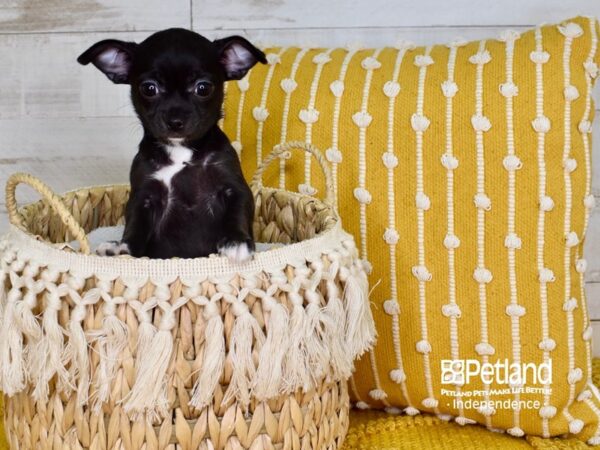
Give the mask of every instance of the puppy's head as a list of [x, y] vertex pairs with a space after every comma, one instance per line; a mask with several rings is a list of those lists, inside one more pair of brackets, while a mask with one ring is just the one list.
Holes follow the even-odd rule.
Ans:
[[79, 56], [78, 62], [85, 65], [91, 62], [114, 83], [130, 84], [132, 102], [146, 132], [163, 141], [175, 139], [197, 139], [204, 135], [220, 118], [224, 81], [241, 79], [257, 62], [266, 63], [265, 55], [244, 38], [237, 36], [211, 41], [194, 32], [182, 29], [169, 29], [154, 34], [139, 44], [111, 39], [98, 42]]

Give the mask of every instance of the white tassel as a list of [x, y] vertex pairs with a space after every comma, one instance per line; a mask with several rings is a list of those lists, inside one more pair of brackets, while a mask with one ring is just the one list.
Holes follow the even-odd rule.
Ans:
[[311, 382], [315, 384], [325, 375], [324, 368], [328, 367], [330, 359], [330, 350], [325, 340], [323, 323], [324, 311], [320, 304], [320, 297], [315, 291], [305, 291], [304, 295], [308, 302], [306, 309], [306, 327], [304, 332], [307, 355], [307, 359], [309, 363], [309, 373], [312, 379]]
[[11, 272], [10, 276], [12, 288], [8, 293], [6, 306], [4, 311], [3, 324], [0, 336], [0, 341], [2, 381], [2, 390], [6, 395], [11, 396], [23, 390], [25, 386], [24, 382], [25, 378], [23, 358], [23, 338], [15, 319], [15, 307], [17, 300], [21, 297], [21, 293], [19, 289], [20, 283], [18, 276]]
[[[128, 339], [126, 326], [115, 314], [116, 310], [115, 299], [110, 299], [107, 294], [102, 293], [102, 296], [105, 303], [103, 307], [105, 316], [103, 320], [102, 329], [89, 333], [92, 343], [97, 343], [97, 350], [100, 356], [100, 360], [96, 376], [95, 384], [97, 391], [97, 395], [93, 407], [94, 412], [97, 413], [101, 410], [102, 403], [107, 401], [109, 397], [111, 383], [116, 375], [122, 354], [127, 345]], [[96, 290], [88, 291], [88, 295], [97, 295]]]
[[224, 396], [222, 403], [225, 404], [234, 398], [239, 401], [243, 408], [247, 410], [250, 402], [250, 388], [256, 374], [256, 370], [252, 356], [253, 344], [255, 350], [259, 351], [265, 339], [259, 324], [249, 311], [247, 306], [243, 300], [248, 293], [248, 289], [242, 289], [237, 299], [231, 305], [232, 311], [236, 318], [231, 332], [229, 356], [231, 360], [232, 369], [232, 374], [229, 386]]
[[85, 308], [80, 313], [76, 307], [73, 311], [71, 320], [68, 327], [69, 337], [69, 342], [65, 351], [69, 355], [68, 360], [70, 363], [69, 375], [72, 382], [76, 383], [77, 391], [77, 405], [82, 406], [87, 404], [89, 397], [90, 375], [87, 339], [81, 325], [81, 321], [85, 317]]
[[289, 315], [287, 309], [272, 296], [277, 288], [276, 285], [271, 285], [262, 299], [263, 310], [270, 313], [269, 319], [266, 325], [267, 333], [266, 339], [259, 354], [259, 359], [257, 371], [253, 387], [253, 392], [255, 396], [260, 402], [278, 396], [283, 390], [283, 362], [289, 347]]
[[353, 265], [350, 270], [343, 268], [340, 269], [340, 278], [345, 281], [343, 294], [346, 317], [345, 335], [350, 355], [355, 358], [361, 355], [372, 347], [376, 338], [376, 333], [368, 299], [368, 282], [366, 274]]
[[344, 306], [339, 296], [337, 287], [333, 281], [327, 281], [328, 295], [328, 302], [325, 311], [325, 335], [329, 337], [330, 357], [331, 355], [330, 363], [333, 369], [333, 372], [336, 379], [348, 379], [352, 374], [352, 367], [353, 357], [348, 354], [344, 339], [345, 323], [345, 317]]
[[204, 355], [202, 363], [198, 377], [194, 385], [189, 405], [197, 409], [201, 409], [210, 404], [217, 386], [224, 370], [225, 354], [224, 325], [221, 317], [219, 305], [214, 301], [210, 301], [204, 307], [203, 316], [207, 322], [205, 330]]
[[181, 297], [171, 305], [165, 301], [157, 303], [159, 307], [164, 310], [158, 330], [153, 337], [146, 354], [141, 354], [134, 384], [126, 399], [124, 411], [136, 421], [144, 417], [152, 423], [163, 418], [168, 414], [167, 385], [167, 372], [172, 354], [174, 344], [171, 330], [176, 326], [175, 312], [188, 301], [186, 297]]
[[304, 333], [306, 328], [307, 318], [303, 305], [303, 297], [296, 291], [288, 293], [288, 297], [292, 304], [292, 309], [289, 320], [290, 340], [289, 348], [284, 360], [284, 393], [289, 394], [295, 392], [300, 386], [306, 392], [310, 391], [313, 387], [312, 380], [309, 374], [307, 350]]

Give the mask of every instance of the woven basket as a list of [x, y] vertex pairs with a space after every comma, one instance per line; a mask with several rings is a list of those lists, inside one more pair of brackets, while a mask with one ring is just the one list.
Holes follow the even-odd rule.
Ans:
[[[98, 227], [121, 224], [129, 186], [109, 186], [80, 189], [59, 197], [30, 175], [14, 174], [7, 183], [7, 207], [12, 227], [0, 244], [0, 386], [4, 392], [6, 433], [13, 448], [169, 449], [338, 449], [347, 431], [349, 402], [346, 381], [351, 374], [353, 360], [373, 345], [375, 333], [367, 298], [368, 282], [351, 236], [344, 232], [332, 205], [332, 185], [328, 168], [322, 154], [308, 144], [292, 143], [277, 147], [255, 173], [252, 185], [256, 203], [255, 234], [258, 241], [290, 244], [256, 254], [252, 261], [238, 266], [221, 257], [161, 260], [91, 255], [86, 233]], [[325, 173], [328, 188], [325, 200], [261, 186], [261, 175], [269, 163], [287, 155], [292, 148], [300, 148], [314, 155]], [[16, 209], [15, 190], [19, 183], [28, 184], [40, 193], [44, 200]], [[80, 253], [63, 244], [74, 239], [80, 242]]]

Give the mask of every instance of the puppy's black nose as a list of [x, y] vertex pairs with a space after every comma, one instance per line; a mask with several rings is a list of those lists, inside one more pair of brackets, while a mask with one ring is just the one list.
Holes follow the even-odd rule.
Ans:
[[171, 118], [166, 120], [167, 127], [168, 127], [170, 131], [180, 131], [184, 128], [184, 123], [182, 119], [176, 118]]

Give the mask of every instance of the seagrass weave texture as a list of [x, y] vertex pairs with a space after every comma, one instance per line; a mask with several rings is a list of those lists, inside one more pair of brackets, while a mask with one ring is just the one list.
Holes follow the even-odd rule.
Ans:
[[[64, 244], [74, 237], [85, 251], [86, 233], [99, 226], [114, 225], [121, 221], [129, 187], [111, 186], [80, 189], [59, 198], [35, 178], [18, 173], [7, 184], [7, 204], [13, 227], [0, 242], [1, 285], [0, 380], [4, 395], [6, 435], [13, 448], [172, 449], [336, 449], [342, 443], [348, 426], [349, 399], [346, 385], [354, 358], [372, 346], [375, 332], [367, 301], [367, 280], [351, 236], [344, 232], [331, 205], [311, 197], [253, 185], [256, 203], [255, 232], [258, 239], [290, 245], [260, 253], [246, 265], [234, 265], [222, 257], [162, 260], [100, 257], [76, 252]], [[18, 183], [29, 183], [46, 199], [17, 210], [14, 195]], [[297, 146], [315, 155], [329, 178], [325, 160], [314, 148], [298, 143], [277, 148], [270, 160], [278, 160]]]

